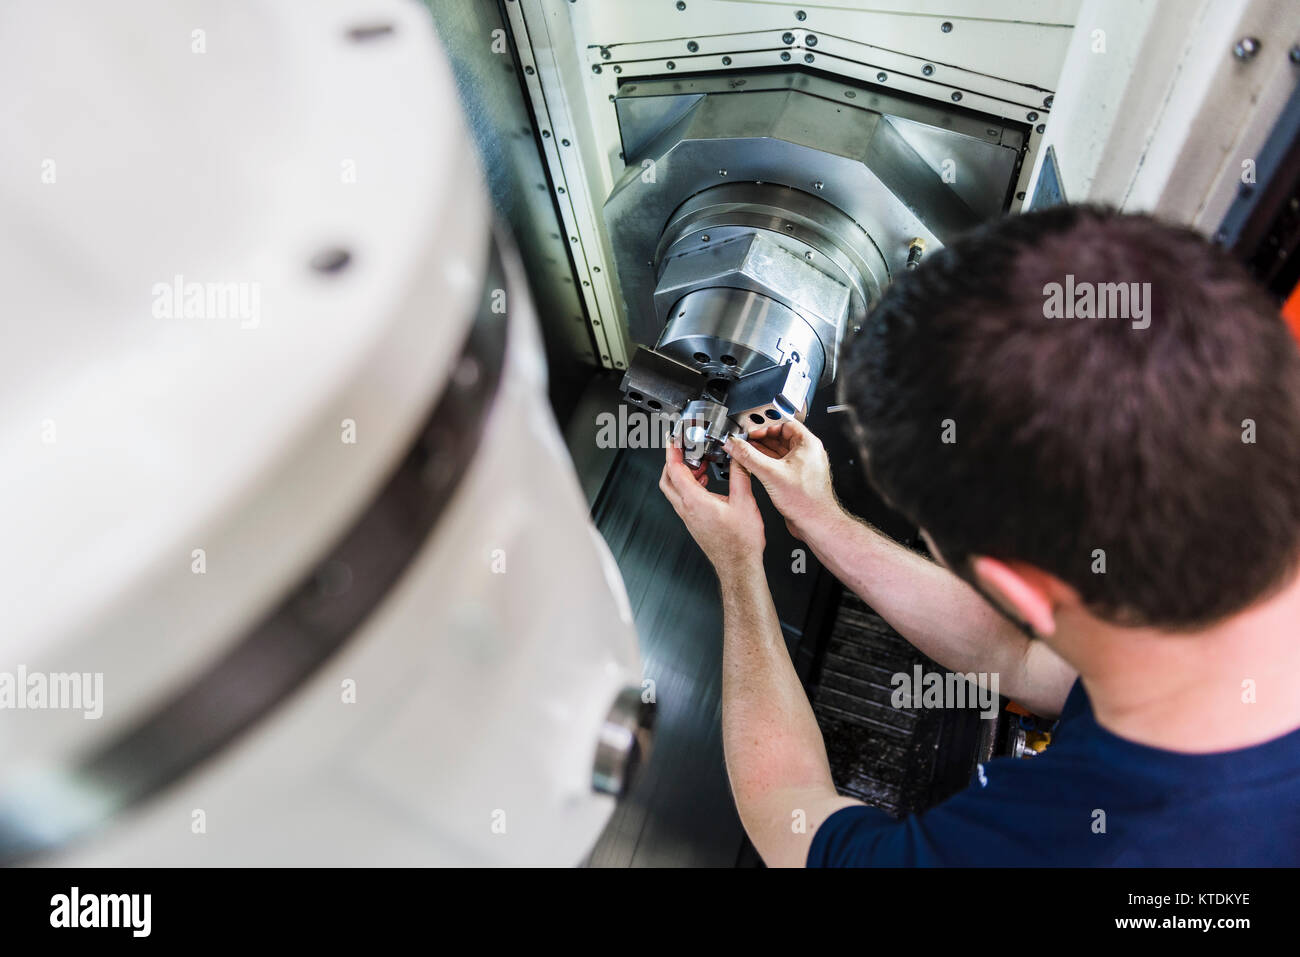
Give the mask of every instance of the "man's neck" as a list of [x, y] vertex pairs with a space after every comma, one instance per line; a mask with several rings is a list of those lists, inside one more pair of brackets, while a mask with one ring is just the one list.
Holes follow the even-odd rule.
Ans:
[[1196, 633], [1169, 633], [1146, 629], [1117, 628], [1083, 614], [1059, 623], [1065, 643], [1064, 655], [1079, 671], [1100, 725], [1128, 740], [1172, 751], [1203, 753], [1244, 748], [1270, 740], [1300, 727], [1300, 578], [1298, 574], [1288, 585], [1243, 612]]

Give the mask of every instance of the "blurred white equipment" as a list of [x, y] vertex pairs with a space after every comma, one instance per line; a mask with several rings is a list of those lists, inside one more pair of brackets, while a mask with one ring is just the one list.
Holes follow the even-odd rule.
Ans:
[[0, 11], [0, 56], [14, 78], [1, 93], [0, 283], [6, 291], [0, 409], [4, 546], [0, 560], [0, 860], [81, 864], [566, 864], [579, 862], [599, 834], [643, 742], [638, 651], [621, 579], [596, 533], [545, 400], [545, 371], [528, 296], [513, 254], [494, 242], [486, 193], [427, 11], [412, 2], [173, 0], [120, 7], [21, 0]]

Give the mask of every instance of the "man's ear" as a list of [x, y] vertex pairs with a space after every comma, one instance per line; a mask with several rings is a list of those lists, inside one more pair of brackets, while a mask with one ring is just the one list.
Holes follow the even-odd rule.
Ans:
[[1055, 631], [1055, 608], [1071, 591], [1055, 577], [1029, 564], [1016, 561], [1005, 562], [984, 556], [973, 556], [970, 561], [971, 572], [982, 589], [1016, 619], [1025, 622], [1039, 636], [1053, 635]]

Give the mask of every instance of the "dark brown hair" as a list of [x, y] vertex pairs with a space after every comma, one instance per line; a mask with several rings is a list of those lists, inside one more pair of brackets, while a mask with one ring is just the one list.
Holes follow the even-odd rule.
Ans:
[[[1288, 579], [1300, 557], [1300, 352], [1271, 302], [1236, 262], [1191, 230], [1094, 207], [1059, 207], [993, 222], [937, 251], [888, 289], [859, 334], [844, 344], [840, 384], [873, 482], [894, 506], [928, 532], [946, 559], [958, 565], [974, 554], [1029, 562], [1075, 587], [1093, 612], [1112, 621], [1180, 629], [1202, 626], [1245, 608]], [[1076, 290], [1116, 283], [1147, 283], [1147, 314], [1084, 318], [1061, 318], [1056, 288]]]

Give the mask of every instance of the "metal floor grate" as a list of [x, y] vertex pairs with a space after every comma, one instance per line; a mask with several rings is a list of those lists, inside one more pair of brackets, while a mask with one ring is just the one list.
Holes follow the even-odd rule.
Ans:
[[899, 671], [910, 674], [918, 663], [926, 673], [944, 670], [918, 651], [847, 589], [843, 594], [812, 695], [813, 708], [824, 737], [835, 783], [840, 793], [881, 808], [896, 816], [924, 810], [965, 786], [973, 772], [980, 729], [978, 713], [969, 710], [896, 709], [890, 701], [895, 689], [890, 678]]

